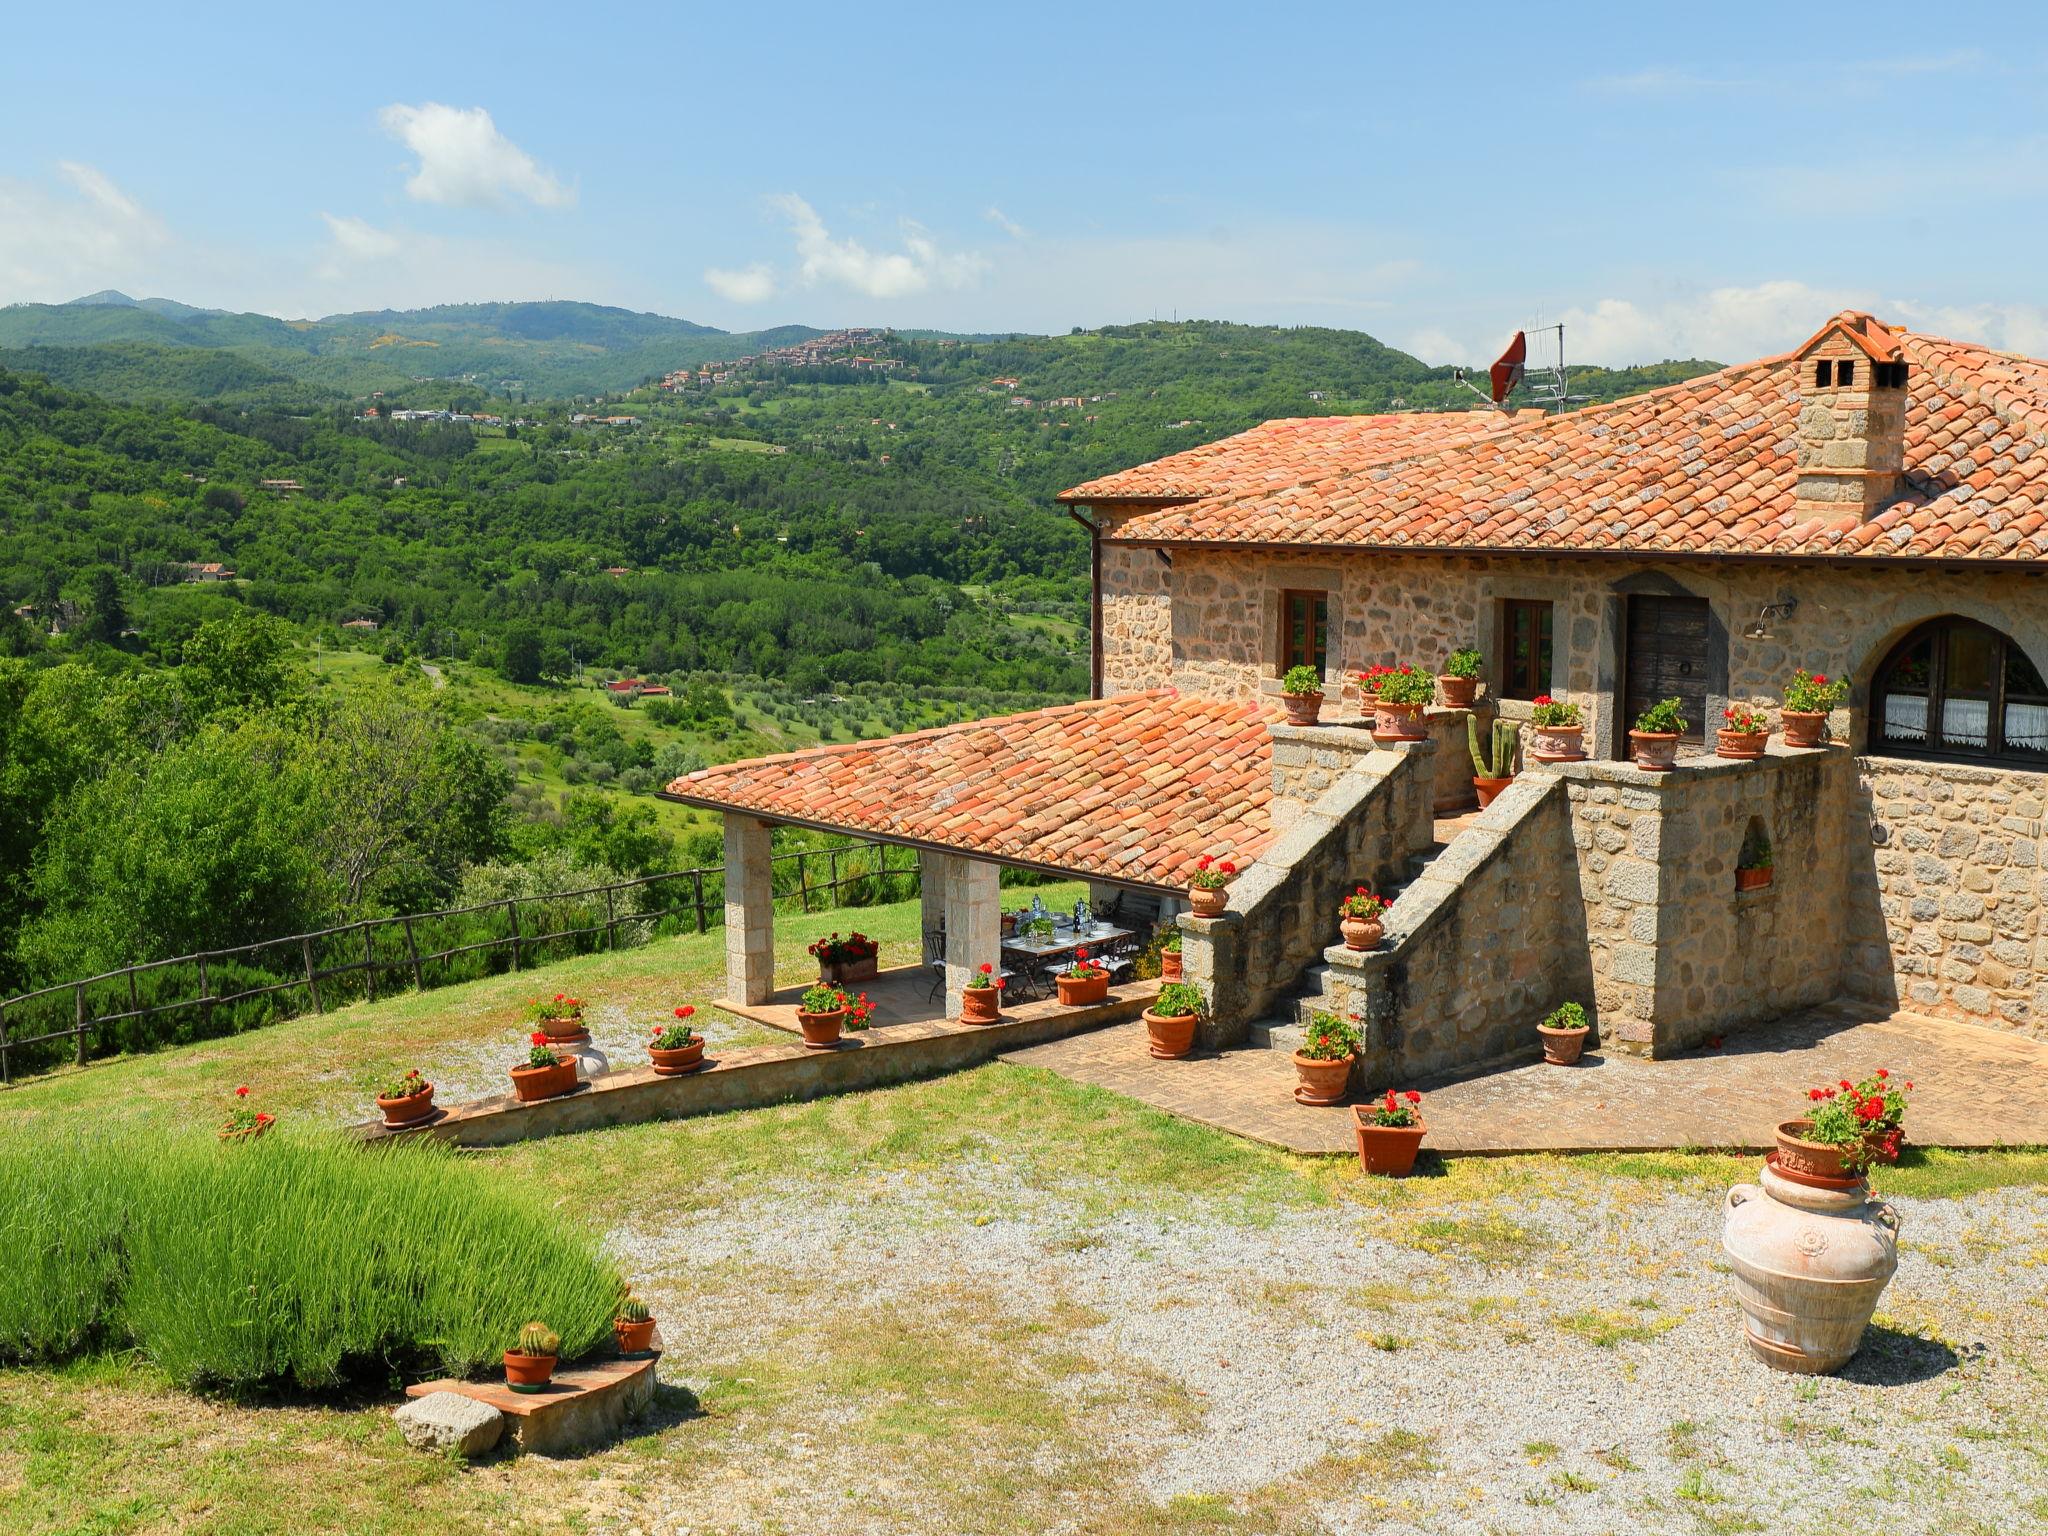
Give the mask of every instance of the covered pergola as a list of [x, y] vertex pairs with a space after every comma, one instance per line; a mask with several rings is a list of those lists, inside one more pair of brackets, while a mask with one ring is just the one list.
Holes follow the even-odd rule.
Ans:
[[723, 814], [726, 903], [726, 999], [736, 1004], [765, 1004], [774, 990], [774, 925], [770, 854], [772, 828], [779, 823], [895, 843], [919, 851], [925, 932], [944, 928], [947, 987], [963, 989], [980, 966], [1000, 958], [999, 868], [1007, 865], [1146, 892], [1179, 895], [1197, 858], [1214, 851], [1246, 865], [1272, 840], [1270, 725], [1279, 713], [1269, 701], [1186, 697], [1166, 688], [895, 736], [713, 766], [671, 782], [663, 797]]

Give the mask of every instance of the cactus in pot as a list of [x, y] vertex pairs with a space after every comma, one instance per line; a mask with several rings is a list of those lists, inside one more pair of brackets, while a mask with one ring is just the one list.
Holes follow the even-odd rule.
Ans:
[[1475, 769], [1474, 784], [1480, 807], [1484, 808], [1512, 782], [1515, 772], [1514, 764], [1519, 742], [1519, 726], [1513, 722], [1496, 718], [1492, 723], [1486, 750], [1482, 751], [1477, 716], [1467, 716], [1468, 749]]

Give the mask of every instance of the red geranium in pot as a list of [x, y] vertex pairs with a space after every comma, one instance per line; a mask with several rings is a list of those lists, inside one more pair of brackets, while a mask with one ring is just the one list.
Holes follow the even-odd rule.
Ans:
[[1895, 1161], [1903, 1141], [1902, 1124], [1912, 1086], [1911, 1081], [1895, 1082], [1885, 1068], [1858, 1082], [1842, 1079], [1835, 1086], [1810, 1088], [1808, 1117], [1779, 1124], [1772, 1162], [1778, 1171], [1797, 1182], [1828, 1181], [1855, 1183], [1877, 1161]]
[[1770, 733], [1769, 718], [1763, 711], [1744, 704], [1732, 704], [1724, 710], [1724, 723], [1717, 730], [1717, 755], [1721, 758], [1743, 760], [1760, 758], [1764, 754]]
[[1227, 903], [1227, 887], [1237, 872], [1235, 864], [1228, 860], [1220, 860], [1206, 853], [1199, 857], [1190, 878], [1189, 902], [1196, 916], [1211, 917], [1222, 915]]
[[1801, 748], [1825, 747], [1829, 741], [1829, 716], [1846, 698], [1849, 686], [1846, 679], [1831, 680], [1827, 675], [1810, 673], [1803, 668], [1796, 670], [1785, 691], [1781, 717], [1786, 746]]
[[1170, 982], [1162, 985], [1151, 1008], [1144, 1011], [1142, 1016], [1147, 1028], [1149, 1054], [1160, 1059], [1178, 1059], [1192, 1053], [1200, 1017], [1206, 1005], [1203, 995], [1195, 985], [1184, 982]]
[[1367, 886], [1362, 885], [1340, 902], [1340, 928], [1346, 948], [1363, 952], [1375, 948], [1384, 937], [1383, 913], [1393, 904], [1391, 899], [1374, 893]]
[[982, 963], [962, 992], [961, 1022], [977, 1024], [991, 1024], [999, 1021], [1001, 999], [1005, 978], [995, 975], [993, 964]]
[[1389, 1088], [1382, 1100], [1355, 1107], [1357, 1145], [1364, 1173], [1403, 1177], [1411, 1172], [1427, 1129], [1418, 1113], [1422, 1095], [1412, 1090], [1399, 1094]]
[[224, 1142], [257, 1138], [266, 1133], [275, 1122], [275, 1117], [266, 1112], [256, 1110], [248, 1104], [250, 1090], [245, 1084], [234, 1090], [234, 1102], [217, 1133], [219, 1139]]
[[1583, 760], [1583, 719], [1580, 706], [1574, 702], [1557, 700], [1546, 693], [1537, 696], [1531, 704], [1531, 733], [1525, 752], [1527, 759], [1537, 762], [1553, 763]]
[[563, 1057], [553, 1049], [545, 1032], [537, 1029], [531, 1033], [529, 1054], [523, 1065], [513, 1067], [510, 1072], [516, 1097], [523, 1102], [534, 1102], [561, 1095], [575, 1089], [577, 1082], [577, 1062], [574, 1056]]
[[649, 1044], [650, 1060], [657, 1075], [667, 1076], [684, 1075], [703, 1067], [705, 1040], [687, 1021], [694, 1016], [695, 1008], [689, 1004], [674, 1008], [675, 1023], [657, 1027]]
[[381, 1090], [376, 1101], [386, 1127], [397, 1128], [418, 1124], [432, 1114], [433, 1085], [425, 1081], [418, 1069], [413, 1069]]
[[1361, 688], [1367, 690], [1374, 706], [1373, 738], [1382, 743], [1409, 742], [1425, 739], [1424, 715], [1436, 692], [1436, 677], [1404, 664], [1390, 668], [1376, 669], [1360, 676]]
[[1082, 947], [1076, 950], [1073, 966], [1054, 977], [1061, 1005], [1070, 1007], [1094, 1005], [1106, 1001], [1111, 973], [1100, 964], [1091, 960], [1089, 949]]
[[874, 979], [878, 973], [879, 942], [857, 931], [844, 938], [836, 932], [808, 946], [808, 952], [818, 960], [821, 982], [828, 984], [845, 984]]
[[852, 1002], [845, 990], [835, 986], [821, 983], [806, 989], [799, 1002], [797, 1016], [804, 1046], [813, 1049], [832, 1049], [839, 1043], [844, 1024]]
[[1291, 1057], [1299, 1078], [1293, 1094], [1297, 1102], [1311, 1106], [1339, 1105], [1348, 1094], [1351, 1073], [1362, 1042], [1355, 1015], [1348, 1020], [1330, 1011], [1313, 1013], [1302, 1045]]
[[1674, 767], [1678, 745], [1689, 724], [1680, 712], [1682, 701], [1674, 697], [1658, 701], [1644, 710], [1629, 733], [1636, 765], [1640, 769], [1657, 772], [1668, 771]]
[[550, 1041], [573, 1042], [585, 1039], [588, 1033], [583, 1017], [581, 1000], [564, 993], [556, 993], [550, 998], [530, 999], [528, 1005], [529, 1021], [536, 1030], [545, 1034]]

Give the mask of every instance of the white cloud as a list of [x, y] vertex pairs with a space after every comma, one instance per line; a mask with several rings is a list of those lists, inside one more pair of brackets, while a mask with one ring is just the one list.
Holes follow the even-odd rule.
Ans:
[[329, 228], [337, 254], [352, 261], [371, 261], [389, 259], [402, 249], [402, 241], [391, 232], [380, 229], [355, 216], [337, 216], [323, 212], [321, 216]]
[[1008, 217], [999, 207], [991, 205], [984, 212], [984, 218], [997, 226], [1013, 239], [1021, 240], [1027, 237], [1026, 229]]
[[785, 217], [794, 236], [801, 280], [807, 284], [832, 284], [875, 299], [901, 298], [923, 292], [934, 285], [956, 289], [974, 285], [988, 266], [986, 259], [974, 253], [943, 253], [922, 226], [905, 221], [902, 251], [872, 251], [856, 239], [833, 237], [814, 208], [796, 193], [771, 195], [768, 205]]
[[546, 208], [572, 205], [576, 195], [497, 129], [488, 111], [481, 107], [463, 109], [431, 102], [418, 106], [392, 104], [380, 112], [382, 127], [419, 157], [418, 167], [406, 182], [407, 193], [415, 200], [457, 206], [496, 207], [518, 199]]
[[773, 272], [765, 265], [756, 263], [742, 269], [707, 268], [703, 274], [704, 281], [714, 292], [731, 303], [746, 305], [762, 303], [774, 296], [777, 286]]
[[61, 302], [102, 287], [150, 288], [155, 262], [172, 241], [163, 224], [95, 167], [64, 159], [56, 167], [65, 187], [49, 181], [0, 177], [0, 302], [21, 301]]

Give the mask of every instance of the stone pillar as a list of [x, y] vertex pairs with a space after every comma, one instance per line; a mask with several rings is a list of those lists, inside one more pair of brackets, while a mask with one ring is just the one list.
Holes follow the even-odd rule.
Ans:
[[1203, 1049], [1218, 1050], [1243, 1044], [1249, 1033], [1252, 1012], [1247, 1002], [1243, 948], [1245, 921], [1243, 913], [1229, 911], [1211, 919], [1184, 912], [1175, 920], [1183, 935], [1183, 979], [1201, 990], [1206, 1006], [1197, 1027], [1197, 1042]]
[[948, 990], [955, 993], [966, 986], [981, 964], [998, 962], [1000, 950], [999, 868], [995, 864], [955, 855], [941, 856], [945, 867], [944, 898]]
[[948, 856], [935, 851], [920, 849], [919, 854], [921, 915], [920, 934], [927, 934], [940, 930], [945, 909], [945, 884]]
[[723, 818], [723, 857], [725, 869], [726, 999], [739, 1004], [765, 1003], [773, 993], [774, 975], [771, 832], [756, 816], [729, 812]]

